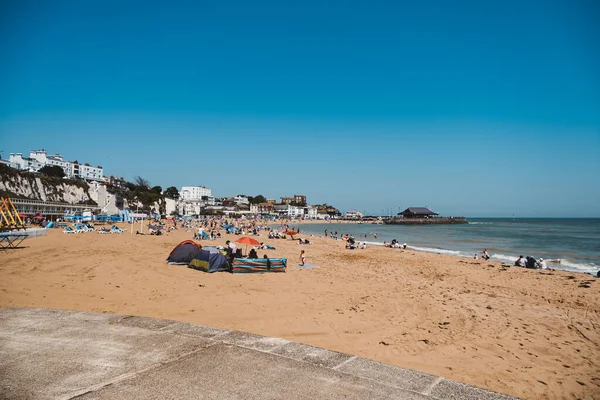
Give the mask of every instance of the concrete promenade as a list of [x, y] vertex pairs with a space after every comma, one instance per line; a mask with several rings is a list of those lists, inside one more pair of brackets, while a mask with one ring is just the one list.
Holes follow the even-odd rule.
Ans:
[[507, 396], [442, 378], [349, 355], [275, 338], [167, 320], [117, 315], [43, 309], [0, 308], [0, 399], [302, 399], [514, 399]]

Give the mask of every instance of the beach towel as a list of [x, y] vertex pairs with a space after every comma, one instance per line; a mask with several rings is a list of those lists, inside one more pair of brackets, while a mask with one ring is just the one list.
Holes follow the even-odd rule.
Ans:
[[303, 264], [297, 264], [297, 266], [302, 268], [309, 269], [319, 268], [320, 267], [311, 264], [307, 264], [301, 265]]

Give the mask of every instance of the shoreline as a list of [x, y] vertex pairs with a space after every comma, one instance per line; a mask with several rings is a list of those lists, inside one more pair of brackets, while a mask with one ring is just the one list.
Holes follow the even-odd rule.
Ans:
[[[272, 258], [288, 258], [288, 268], [285, 274], [208, 274], [184, 267], [167, 265], [166, 258], [175, 245], [192, 237], [193, 229], [180, 229], [162, 236], [119, 234], [101, 235], [92, 232], [73, 235], [51, 230], [47, 236], [31, 239], [24, 248], [0, 253], [0, 306], [38, 307], [114, 313], [162, 318], [245, 331], [271, 337], [278, 337], [429, 373], [525, 398], [588, 397], [600, 388], [600, 382], [593, 379], [600, 368], [600, 333], [595, 327], [599, 326], [600, 282], [584, 274], [557, 271], [551, 272], [504, 266], [499, 262], [471, 260], [445, 255], [371, 246], [366, 249], [346, 250], [343, 242], [313, 236], [311, 245], [300, 245], [289, 239], [268, 240], [264, 232], [257, 239], [278, 248], [264, 251]], [[198, 242], [204, 245], [223, 245], [226, 240], [236, 241], [240, 236], [223, 233], [220, 240]], [[298, 266], [300, 250], [306, 250], [307, 262], [319, 268], [305, 269]]]
[[[581, 260], [574, 260], [563, 258], [553, 258], [542, 254], [544, 258], [551, 268], [574, 273], [580, 273], [596, 277], [600, 270], [600, 266], [592, 262]], [[443, 254], [461, 258], [462, 259], [473, 259], [473, 252], [464, 250], [436, 247], [429, 247], [436, 244], [432, 244], [414, 245], [407, 242], [408, 248], [413, 250], [425, 253], [436, 254]], [[506, 250], [509, 254], [494, 252], [490, 252], [490, 261], [495, 261], [514, 266], [514, 262], [518, 259], [520, 254], [525, 254], [514, 251], [514, 254], [510, 254], [510, 250]], [[383, 246], [384, 241], [380, 241], [371, 237], [366, 238], [355, 236], [356, 242], [365, 242], [369, 245], [378, 246]], [[299, 236], [306, 235], [310, 237], [316, 237], [325, 238], [322, 233], [299, 232]], [[275, 225], [271, 224], [268, 226], [279, 229], [280, 225]], [[470, 222], [470, 224], [477, 225], [483, 222]], [[316, 223], [312, 221], [308, 224], [313, 225]], [[367, 224], [359, 224], [353, 223], [357, 225], [369, 225]], [[295, 225], [295, 223], [290, 223], [290, 226]], [[475, 250], [480, 257], [480, 252]]]

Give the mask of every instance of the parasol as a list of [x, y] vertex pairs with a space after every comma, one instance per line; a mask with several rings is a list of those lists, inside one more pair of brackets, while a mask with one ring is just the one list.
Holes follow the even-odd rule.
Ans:
[[261, 244], [255, 239], [248, 237], [242, 237], [235, 241], [238, 243], [243, 244], [257, 246]]
[[293, 235], [299, 234], [298, 233], [298, 232], [294, 230], [287, 230], [285, 233], [290, 236], [294, 241], [295, 239], [294, 240]]
[[247, 245], [259, 246], [260, 244], [257, 240], [249, 237], [242, 237], [235, 241], [238, 243], [242, 244], [246, 244], [246, 254], [247, 252]]

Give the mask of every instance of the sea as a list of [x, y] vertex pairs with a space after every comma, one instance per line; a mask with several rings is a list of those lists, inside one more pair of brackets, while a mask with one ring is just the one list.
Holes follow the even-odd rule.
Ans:
[[439, 225], [386, 225], [367, 223], [360, 224], [324, 223], [294, 225], [293, 221], [289, 224], [291, 229], [300, 228], [299, 238], [308, 235], [323, 236], [326, 229], [330, 232], [338, 231], [338, 239], [344, 234], [351, 234], [358, 241], [363, 241], [373, 245], [383, 245], [384, 241], [388, 243], [395, 239], [412, 250], [471, 258], [476, 254], [481, 258], [481, 252], [486, 249], [492, 260], [513, 265], [516, 259], [521, 255], [545, 259], [549, 267], [559, 269], [596, 275], [600, 269], [600, 218], [467, 218], [469, 224]]

